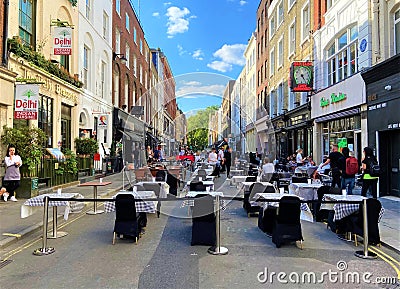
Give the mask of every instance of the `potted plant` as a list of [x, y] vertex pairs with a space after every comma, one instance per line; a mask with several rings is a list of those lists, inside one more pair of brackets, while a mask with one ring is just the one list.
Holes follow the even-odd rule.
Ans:
[[80, 169], [86, 171], [93, 171], [93, 156], [98, 150], [98, 144], [96, 140], [91, 138], [76, 138], [75, 140], [76, 152], [79, 157], [80, 161]]
[[25, 126], [20, 128], [9, 128], [4, 125], [3, 134], [1, 137], [2, 144], [7, 147], [11, 144], [15, 146], [18, 154], [21, 158], [23, 163], [20, 169], [21, 175], [21, 184], [17, 191], [18, 197], [29, 198], [38, 194], [38, 189], [37, 166], [41, 161], [44, 152], [43, 149], [43, 144], [46, 142], [47, 138], [46, 134], [39, 128]]

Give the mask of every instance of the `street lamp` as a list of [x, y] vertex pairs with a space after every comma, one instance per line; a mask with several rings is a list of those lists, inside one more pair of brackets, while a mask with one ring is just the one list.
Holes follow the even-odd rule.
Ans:
[[113, 53], [113, 60], [115, 61], [117, 58], [118, 57], [123, 65], [124, 64], [127, 62], [127, 59], [123, 53], [119, 54], [118, 54], [114, 52]]

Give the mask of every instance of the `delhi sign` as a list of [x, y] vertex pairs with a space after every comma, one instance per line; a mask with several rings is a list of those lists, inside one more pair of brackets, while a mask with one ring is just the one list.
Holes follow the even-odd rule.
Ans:
[[330, 99], [329, 98], [321, 97], [320, 102], [320, 107], [324, 107], [328, 106], [332, 103], [336, 103], [344, 100], [347, 99], [347, 95], [344, 93], [339, 92], [338, 94], [334, 93], [331, 94]]
[[38, 113], [38, 107], [39, 85], [37, 84], [17, 84], [15, 90], [15, 102], [14, 119], [36, 120]]
[[70, 27], [54, 27], [54, 41], [53, 45], [54, 51], [54, 55], [71, 55], [72, 47], [72, 28]]

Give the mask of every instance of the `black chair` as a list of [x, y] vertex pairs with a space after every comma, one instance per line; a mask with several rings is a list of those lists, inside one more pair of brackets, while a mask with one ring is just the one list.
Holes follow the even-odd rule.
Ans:
[[216, 218], [214, 210], [214, 198], [208, 195], [204, 196], [198, 195], [194, 200], [194, 205], [192, 213], [192, 236], [191, 245], [203, 245], [216, 246]]
[[175, 196], [177, 196], [178, 188], [179, 184], [179, 180], [173, 174], [167, 173], [167, 177], [166, 182], [170, 187], [169, 189], [169, 193]]
[[295, 196], [283, 196], [280, 201], [279, 206], [277, 210], [273, 230], [272, 237], [272, 241], [278, 249], [284, 242], [291, 241], [301, 241], [301, 250], [302, 248], [302, 241], [303, 241], [301, 225], [300, 220], [300, 199]]
[[260, 206], [252, 206], [250, 202], [255, 195], [255, 194], [259, 193], [263, 193], [266, 187], [266, 186], [260, 183], [253, 183], [250, 187], [249, 191], [247, 192], [245, 192], [243, 202], [243, 207], [246, 211], [248, 217], [252, 216], [251, 215], [251, 214], [258, 213], [260, 208]]
[[342, 193], [342, 192], [341, 188], [335, 187], [330, 187], [329, 190], [329, 194], [341, 195]]
[[123, 237], [133, 238], [137, 244], [140, 231], [137, 215], [136, 213], [135, 200], [134, 196], [130, 194], [117, 194], [115, 204], [116, 212], [116, 216], [113, 234], [113, 238], [112, 243], [114, 246], [115, 242], [116, 236]]
[[202, 183], [204, 182], [198, 181], [192, 181], [190, 184], [190, 191], [206, 191], [206, 186]]
[[[381, 243], [380, 240], [380, 235], [378, 223], [379, 221], [379, 216], [382, 206], [380, 201], [374, 198], [370, 198], [366, 200], [367, 204], [367, 218], [368, 218], [367, 222], [368, 226], [368, 238], [369, 244], [373, 245], [377, 245]], [[355, 244], [357, 247], [357, 235], [363, 237], [364, 233], [363, 226], [363, 204], [361, 204], [358, 213], [352, 215], [351, 220], [351, 227], [352, 225], [351, 231], [355, 236]]]
[[316, 222], [323, 222], [328, 220], [329, 210], [326, 209], [320, 210], [321, 204], [320, 202], [322, 201], [323, 197], [325, 194], [329, 194], [330, 192], [331, 187], [329, 186], [322, 186], [317, 190], [318, 200], [319, 201], [318, 203], [314, 203], [314, 209], [313, 207], [315, 218], [316, 218]]
[[[154, 191], [155, 194], [157, 198], [160, 196], [161, 187], [160, 186], [158, 183], [143, 183], [143, 187], [148, 191]], [[161, 204], [160, 200], [157, 204], [157, 216], [159, 219], [160, 214]]]
[[261, 206], [259, 210], [258, 221], [258, 227], [265, 233], [270, 237], [272, 236], [273, 228], [275, 220], [277, 207], [268, 207], [265, 209]]
[[292, 183], [308, 183], [308, 178], [306, 177], [292, 176]]
[[166, 171], [162, 170], [158, 170], [156, 173], [156, 181], [165, 181], [166, 179]]
[[256, 182], [257, 180], [256, 176], [247, 176], [245, 180], [245, 182]]

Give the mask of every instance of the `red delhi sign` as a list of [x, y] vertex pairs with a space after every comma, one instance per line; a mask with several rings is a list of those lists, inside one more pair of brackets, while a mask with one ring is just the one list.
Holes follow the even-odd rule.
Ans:
[[38, 103], [39, 89], [39, 85], [35, 84], [17, 84], [15, 90], [15, 102], [14, 119], [36, 120], [38, 115]]
[[72, 28], [70, 27], [55, 27], [54, 30], [54, 40], [53, 45], [54, 51], [53, 55], [71, 55], [72, 49]]

